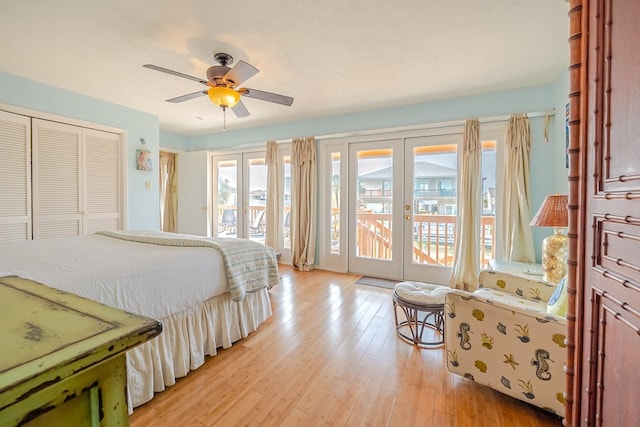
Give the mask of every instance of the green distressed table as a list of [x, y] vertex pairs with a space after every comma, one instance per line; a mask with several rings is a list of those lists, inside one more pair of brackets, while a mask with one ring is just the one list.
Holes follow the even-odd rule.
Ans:
[[59, 425], [72, 426], [128, 426], [128, 412], [126, 402], [126, 351], [158, 335], [163, 327], [158, 321], [128, 313], [73, 294], [54, 289], [39, 283], [14, 276], [0, 277], [0, 426], [26, 425], [31, 426]]

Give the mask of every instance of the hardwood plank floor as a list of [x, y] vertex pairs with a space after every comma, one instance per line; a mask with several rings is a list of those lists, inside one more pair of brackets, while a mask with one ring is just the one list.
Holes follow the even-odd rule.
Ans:
[[204, 365], [158, 395], [150, 402], [135, 409], [129, 421], [133, 427], [152, 426], [358, 426], [517, 426], [521, 427], [562, 426], [561, 420], [549, 413], [449, 373], [446, 368], [444, 348], [420, 349], [400, 340], [395, 332], [391, 290], [354, 284], [360, 276], [322, 271], [300, 272], [281, 265], [282, 282], [271, 290], [274, 315], [254, 333], [208, 360]]

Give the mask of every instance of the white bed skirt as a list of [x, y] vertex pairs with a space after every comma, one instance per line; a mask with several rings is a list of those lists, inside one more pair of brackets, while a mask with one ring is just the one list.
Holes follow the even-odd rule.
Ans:
[[161, 392], [168, 386], [174, 385], [177, 378], [186, 376], [188, 372], [201, 366], [204, 362], [206, 355], [217, 355], [217, 347], [230, 348], [232, 343], [246, 337], [260, 326], [272, 313], [268, 290], [263, 289], [249, 294], [240, 302], [233, 301], [229, 293], [214, 297], [185, 311], [161, 320], [163, 327], [163, 332], [153, 340], [137, 347], [127, 353], [127, 395], [129, 412], [152, 399], [155, 392]]

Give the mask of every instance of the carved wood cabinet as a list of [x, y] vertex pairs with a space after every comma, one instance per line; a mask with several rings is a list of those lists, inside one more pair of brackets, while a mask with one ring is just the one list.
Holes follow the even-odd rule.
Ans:
[[23, 425], [34, 426], [56, 425], [75, 426], [99, 426], [128, 425], [128, 413], [126, 401], [126, 368], [125, 351], [158, 335], [162, 329], [161, 324], [155, 320], [138, 316], [16, 276], [0, 277], [0, 425], [5, 426]]
[[570, 0], [570, 51], [570, 93], [569, 250], [569, 306], [568, 313], [567, 416], [563, 422], [568, 426], [623, 426], [640, 425], [638, 354], [640, 347], [640, 149], [640, 67], [638, 19], [640, 15], [640, 3], [636, 0]]

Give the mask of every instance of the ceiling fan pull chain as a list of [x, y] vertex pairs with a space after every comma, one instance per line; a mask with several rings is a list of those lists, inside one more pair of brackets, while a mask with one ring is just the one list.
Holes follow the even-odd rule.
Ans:
[[223, 132], [226, 132], [226, 107], [223, 106], [222, 108], [223, 110]]

